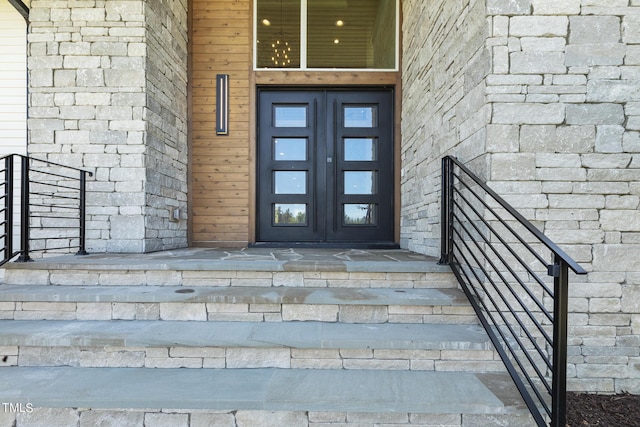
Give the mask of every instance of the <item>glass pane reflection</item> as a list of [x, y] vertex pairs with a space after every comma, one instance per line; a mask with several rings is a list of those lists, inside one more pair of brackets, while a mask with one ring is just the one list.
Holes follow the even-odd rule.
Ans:
[[344, 127], [351, 128], [372, 128], [377, 126], [377, 108], [373, 106], [364, 107], [360, 106], [352, 106], [348, 107], [344, 107]]
[[376, 194], [375, 172], [371, 171], [344, 171], [344, 194], [355, 195], [353, 194], [364, 195]]
[[[307, 12], [305, 30], [306, 47], [301, 45], [301, 0], [256, 0], [255, 37], [255, 59], [257, 68], [279, 69], [286, 68], [300, 69], [304, 61], [307, 68], [336, 69], [396, 69], [397, 34], [397, 0], [306, 0]], [[307, 59], [302, 61], [302, 51]]]
[[306, 171], [274, 171], [274, 194], [306, 194]]
[[377, 222], [377, 204], [343, 204], [343, 225], [375, 225]]
[[373, 138], [344, 138], [344, 161], [373, 161], [377, 160], [377, 140]]
[[307, 208], [306, 204], [274, 204], [274, 210], [273, 217], [274, 225], [307, 225]]
[[389, 0], [331, 0], [307, 0], [307, 62], [309, 68], [337, 68], [390, 69], [395, 67], [396, 33], [396, 2]]
[[274, 141], [274, 160], [279, 161], [307, 161], [307, 140], [304, 138], [276, 138]]
[[276, 106], [275, 108], [274, 127], [284, 127], [305, 128], [307, 125], [307, 108], [304, 106]]
[[255, 43], [257, 68], [300, 68], [300, 11], [301, 5], [300, 0], [282, 0], [278, 2], [267, 0], [259, 0], [257, 4], [257, 16], [256, 39]]

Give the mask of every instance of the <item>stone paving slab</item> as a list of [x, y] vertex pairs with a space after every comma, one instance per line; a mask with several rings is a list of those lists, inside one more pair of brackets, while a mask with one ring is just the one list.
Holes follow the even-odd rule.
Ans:
[[490, 380], [474, 373], [436, 372], [264, 369], [210, 369], [190, 370], [186, 369], [90, 368], [12, 368], [0, 368], [0, 402], [29, 403], [35, 407], [79, 407], [99, 409], [116, 408], [166, 408], [226, 410], [317, 411], [400, 412], [423, 413], [476, 413], [491, 414], [519, 412], [523, 410], [521, 402], [508, 401], [508, 406], [492, 392], [496, 383], [505, 384], [505, 378]]
[[233, 271], [333, 271], [356, 272], [450, 272], [450, 267], [438, 265], [435, 258], [403, 250], [366, 250], [344, 249], [302, 248], [250, 248], [230, 249], [208, 248], [187, 248], [144, 254], [92, 254], [84, 256], [68, 255], [38, 259], [28, 263], [8, 263], [3, 268], [51, 269], [131, 270]]
[[290, 304], [341, 304], [364, 305], [405, 305], [420, 306], [443, 305], [468, 305], [468, 301], [459, 289], [434, 289], [347, 288], [257, 287], [203, 287], [161, 286], [80, 286], [20, 285], [0, 285], [0, 302], [146, 302], [207, 303]]
[[2, 320], [0, 324], [0, 346], [39, 346], [43, 347], [64, 346], [163, 347], [241, 347], [264, 348], [340, 349], [483, 350], [492, 349], [485, 331], [479, 325], [419, 324], [352, 324], [317, 322], [197, 322], [163, 321], [65, 321]]

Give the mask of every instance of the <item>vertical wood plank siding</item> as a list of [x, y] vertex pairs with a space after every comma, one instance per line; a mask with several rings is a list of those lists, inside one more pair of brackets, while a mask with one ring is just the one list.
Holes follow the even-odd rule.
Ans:
[[[250, 114], [251, 38], [251, 0], [192, 0], [191, 21], [191, 136], [190, 154], [191, 242], [192, 246], [235, 246], [244, 245], [249, 241], [250, 165]], [[228, 136], [217, 136], [215, 130], [215, 76], [219, 73], [230, 74], [230, 130]]]

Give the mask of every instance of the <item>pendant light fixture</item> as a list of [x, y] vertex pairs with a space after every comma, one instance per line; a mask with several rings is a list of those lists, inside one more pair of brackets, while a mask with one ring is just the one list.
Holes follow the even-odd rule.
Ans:
[[283, 0], [280, 0], [280, 30], [279, 34], [271, 44], [272, 52], [271, 60], [275, 67], [286, 67], [291, 65], [291, 60], [290, 58], [292, 50], [290, 44], [286, 39], [283, 29]]

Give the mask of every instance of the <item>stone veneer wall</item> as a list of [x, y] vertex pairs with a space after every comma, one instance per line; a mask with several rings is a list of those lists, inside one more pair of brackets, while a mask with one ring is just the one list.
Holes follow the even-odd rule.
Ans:
[[[150, 251], [187, 246], [187, 193], [188, 189], [187, 168], [188, 161], [187, 120], [187, 45], [188, 41], [187, 26], [187, 0], [146, 0], [147, 43], [147, 118], [146, 199], [146, 240], [145, 251]], [[179, 208], [181, 220], [177, 222], [170, 222], [167, 207]]]
[[187, 21], [186, 0], [163, 1], [114, 0], [104, 1], [32, 0], [30, 13], [28, 66], [30, 87], [28, 128], [29, 134], [28, 153], [35, 157], [90, 170], [96, 175], [88, 184], [87, 250], [95, 252], [141, 252], [186, 246], [186, 220], [169, 224], [169, 207], [178, 206], [185, 211], [187, 150], [186, 135], [186, 57]]
[[490, 71], [490, 55], [485, 46], [489, 33], [484, 0], [466, 0], [461, 2], [413, 0], [404, 0], [403, 4], [403, 76], [401, 172], [402, 207], [401, 212], [401, 246], [420, 253], [438, 255], [440, 251], [440, 174], [442, 156], [452, 152], [464, 160], [481, 159], [485, 152], [486, 127], [491, 117], [491, 111], [485, 97], [485, 77]]
[[[405, 60], [404, 67], [402, 247], [437, 255], [439, 212], [437, 206], [439, 156], [452, 152], [487, 179], [493, 187], [589, 271], [588, 277], [572, 277], [570, 307], [569, 388], [575, 390], [640, 393], [640, 0], [488, 0], [484, 2], [463, 1], [461, 10], [453, 9], [448, 1], [423, 2], [417, 0], [404, 2]], [[469, 35], [478, 34], [468, 22], [485, 21], [488, 36], [482, 40], [468, 38], [468, 44], [482, 43], [492, 62], [483, 84], [484, 93], [472, 98], [470, 87], [462, 84], [463, 64], [484, 54], [469, 55], [470, 47], [460, 43], [462, 29]], [[487, 125], [471, 134], [465, 120], [474, 108]]]

